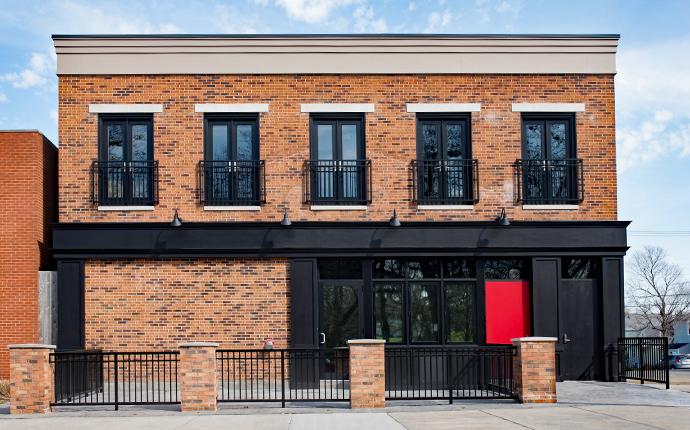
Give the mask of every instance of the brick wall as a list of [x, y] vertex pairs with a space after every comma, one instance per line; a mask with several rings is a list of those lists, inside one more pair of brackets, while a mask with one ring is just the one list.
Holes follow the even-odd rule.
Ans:
[[[402, 220], [490, 220], [497, 215], [500, 207], [506, 207], [509, 218], [523, 220], [612, 220], [617, 218], [615, 152], [614, 75], [198, 75], [132, 76], [61, 76], [59, 80], [60, 162], [60, 221], [169, 221], [175, 208], [185, 221], [278, 221], [285, 206], [289, 208], [291, 220], [351, 220], [383, 221], [388, 219], [395, 207]], [[584, 102], [587, 110], [576, 115], [578, 157], [585, 159], [586, 200], [577, 211], [525, 211], [515, 203], [512, 163], [521, 156], [520, 113], [511, 111], [512, 102]], [[88, 113], [88, 103], [162, 103], [164, 111], [154, 115], [154, 154], [160, 165], [160, 203], [153, 212], [99, 212], [91, 205], [89, 195], [89, 166], [97, 156], [98, 115]], [[270, 103], [270, 112], [260, 114], [260, 157], [266, 160], [267, 203], [260, 213], [234, 212], [204, 212], [197, 195], [197, 164], [203, 153], [203, 114], [194, 112], [194, 103]], [[303, 161], [309, 158], [309, 114], [300, 112], [300, 103], [363, 103], [376, 103], [376, 112], [366, 114], [366, 152], [373, 165], [373, 202], [367, 211], [313, 212], [303, 202]], [[480, 201], [472, 211], [421, 211], [412, 201], [412, 183], [409, 166], [416, 157], [415, 114], [406, 112], [406, 103], [445, 103], [450, 102], [481, 102], [481, 112], [472, 114], [473, 155], [480, 163]]]
[[282, 259], [214, 259], [105, 261], [91, 260], [85, 261], [85, 347], [116, 350], [176, 349], [180, 343], [199, 340], [219, 342], [221, 348], [261, 348], [265, 338], [275, 339], [276, 348], [287, 347], [289, 336], [289, 262]]
[[524, 403], [556, 403], [557, 399], [556, 390], [556, 357], [555, 348], [556, 338], [525, 337], [512, 340], [517, 349], [517, 353], [513, 360], [514, 386], [519, 400]]
[[350, 400], [351, 408], [356, 409], [381, 408], [385, 407], [385, 342], [381, 340], [370, 340], [349, 340]]
[[54, 349], [53, 345], [25, 344], [9, 346], [10, 373], [10, 414], [46, 413], [51, 411], [50, 403], [54, 400], [54, 376], [52, 366], [49, 362], [49, 355]]
[[38, 342], [38, 270], [50, 268], [50, 240], [48, 224], [56, 219], [57, 159], [57, 148], [38, 132], [10, 132], [0, 131], [0, 316], [0, 379], [9, 378], [8, 344]]

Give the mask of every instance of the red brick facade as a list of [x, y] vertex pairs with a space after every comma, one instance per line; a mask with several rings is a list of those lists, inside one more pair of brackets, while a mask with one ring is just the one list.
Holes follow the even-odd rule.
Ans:
[[56, 221], [57, 159], [57, 148], [39, 132], [29, 131], [18, 131], [14, 132], [0, 131], [0, 316], [0, 379], [9, 378], [8, 344], [38, 342], [38, 271], [50, 267], [50, 248], [49, 223]]
[[[60, 222], [115, 221], [123, 222], [170, 221], [175, 208], [185, 221], [278, 221], [287, 207], [293, 221], [343, 220], [362, 221], [384, 221], [396, 208], [401, 220], [490, 220], [505, 206], [511, 220], [615, 220], [617, 215], [616, 192], [614, 96], [614, 75], [467, 75], [193, 75], [59, 76], [60, 164]], [[205, 212], [197, 196], [197, 164], [203, 157], [203, 113], [195, 113], [194, 103], [269, 103], [269, 112], [260, 114], [260, 158], [266, 160], [267, 202], [260, 212]], [[100, 212], [89, 202], [90, 163], [98, 157], [98, 114], [89, 113], [90, 103], [151, 103], [163, 105], [163, 113], [154, 113], [154, 157], [160, 164], [160, 203], [150, 212]], [[313, 212], [304, 202], [303, 162], [309, 158], [309, 114], [300, 112], [300, 103], [374, 103], [376, 112], [366, 114], [365, 135], [366, 157], [372, 160], [373, 172], [372, 201], [367, 211]], [[513, 161], [521, 157], [521, 113], [511, 111], [511, 104], [520, 102], [576, 102], [585, 104], [585, 111], [576, 115], [577, 155], [585, 161], [585, 199], [578, 210], [524, 210], [515, 201]], [[446, 103], [451, 102], [481, 102], [481, 111], [472, 114], [472, 157], [479, 159], [480, 199], [473, 210], [445, 211], [418, 210], [412, 199], [411, 161], [416, 158], [415, 113], [406, 112], [406, 103]]]
[[272, 338], [277, 348], [288, 347], [290, 310], [288, 261], [279, 259], [215, 259], [105, 261], [89, 260], [85, 261], [85, 347], [110, 350], [176, 349], [180, 343], [199, 340], [219, 342], [221, 348], [261, 348], [265, 339]]

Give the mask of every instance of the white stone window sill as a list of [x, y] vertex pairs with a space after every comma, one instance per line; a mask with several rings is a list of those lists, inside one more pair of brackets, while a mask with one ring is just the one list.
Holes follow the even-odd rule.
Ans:
[[261, 206], [204, 206], [204, 211], [261, 211]]
[[153, 211], [155, 207], [153, 206], [98, 206], [98, 211]]
[[522, 208], [524, 210], [579, 210], [579, 205], [523, 205]]
[[310, 209], [313, 211], [367, 211], [367, 205], [311, 205]]
[[417, 208], [419, 210], [473, 210], [475, 205], [418, 205]]

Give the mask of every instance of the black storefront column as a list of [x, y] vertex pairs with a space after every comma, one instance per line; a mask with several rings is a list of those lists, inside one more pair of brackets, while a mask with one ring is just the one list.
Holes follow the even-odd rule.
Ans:
[[600, 317], [603, 323], [603, 340], [605, 366], [604, 375], [606, 381], [616, 381], [618, 377], [618, 357], [615, 349], [617, 344], [617, 339], [623, 336], [624, 324], [624, 292], [623, 261], [623, 257], [604, 257], [602, 260], [602, 286], [601, 290], [602, 298], [601, 302], [602, 306]]
[[290, 346], [293, 348], [312, 348], [318, 346], [318, 321], [317, 304], [316, 259], [292, 259], [290, 269], [291, 277], [290, 282], [291, 304], [291, 339]]
[[560, 275], [558, 258], [534, 258], [532, 270], [532, 294], [533, 336], [544, 337], [559, 337], [558, 324], [558, 290]]
[[57, 345], [58, 349], [84, 349], [84, 264], [83, 260], [58, 260], [57, 265], [58, 276], [57, 285]]

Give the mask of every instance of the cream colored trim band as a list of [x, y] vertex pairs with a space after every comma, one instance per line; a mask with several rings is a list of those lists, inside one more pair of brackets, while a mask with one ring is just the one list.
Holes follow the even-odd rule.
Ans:
[[431, 103], [407, 103], [407, 112], [423, 113], [450, 112], [479, 112], [481, 109], [481, 103], [437, 103], [439, 104]]
[[89, 112], [92, 113], [161, 113], [163, 110], [163, 104], [89, 104]]
[[337, 103], [327, 103], [325, 104], [301, 104], [301, 112], [306, 113], [360, 113], [375, 112], [375, 104]]
[[195, 104], [195, 112], [210, 113], [250, 113], [269, 112], [269, 104], [259, 104], [239, 103], [237, 104]]
[[585, 112], [585, 103], [512, 103], [512, 111], [517, 112]]

